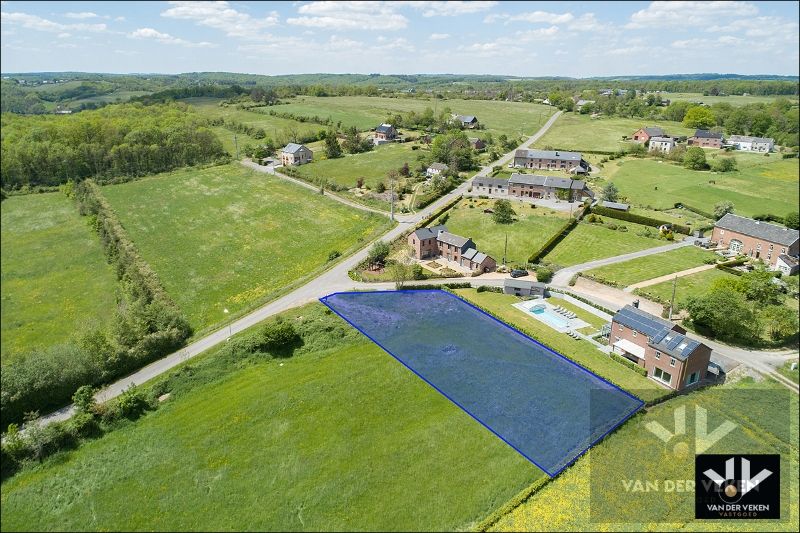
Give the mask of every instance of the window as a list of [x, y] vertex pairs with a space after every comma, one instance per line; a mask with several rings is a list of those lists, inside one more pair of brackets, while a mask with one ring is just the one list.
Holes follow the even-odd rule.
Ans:
[[655, 368], [653, 372], [653, 377], [658, 380], [668, 385], [671, 383], [671, 374], [659, 368]]
[[624, 326], [622, 324], [618, 324], [618, 330], [620, 331], [624, 331]]
[[670, 358], [670, 366], [673, 367], [674, 367], [676, 362], [675, 358]]
[[699, 379], [699, 372], [694, 372], [688, 377], [687, 381], [687, 385], [690, 385], [696, 383]]
[[774, 245], [772, 244], [769, 245], [769, 250], [772, 251], [774, 247]]
[[634, 338], [637, 337], [637, 332], [636, 330], [632, 330], [632, 335]]
[[781, 248], [781, 253], [784, 254], [786, 253], [786, 248], [784, 247]]
[[414, 240], [412, 237], [412, 244], [416, 244], [415, 238]]
[[655, 358], [656, 360], [660, 360], [661, 354], [661, 352], [659, 351], [655, 351]]
[[619, 341], [621, 340], [619, 336], [615, 336], [615, 341]]
[[757, 246], [757, 250], [761, 250], [761, 243], [758, 243]]

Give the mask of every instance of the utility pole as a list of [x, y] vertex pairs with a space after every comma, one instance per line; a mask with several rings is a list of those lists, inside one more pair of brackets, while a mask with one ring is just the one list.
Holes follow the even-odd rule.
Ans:
[[678, 277], [676, 276], [675, 275], [673, 282], [673, 286], [672, 295], [670, 303], [669, 310], [668, 319], [671, 320], [673, 311], [676, 292], [677, 281]]
[[238, 161], [239, 157], [238, 141], [236, 133], [234, 134], [234, 140], [236, 152], [236, 158]]
[[390, 219], [393, 223], [394, 221], [394, 177], [390, 175]]
[[507, 250], [508, 238], [508, 234], [506, 230], [505, 238], [505, 242], [503, 260], [503, 265], [506, 265], [507, 261]]

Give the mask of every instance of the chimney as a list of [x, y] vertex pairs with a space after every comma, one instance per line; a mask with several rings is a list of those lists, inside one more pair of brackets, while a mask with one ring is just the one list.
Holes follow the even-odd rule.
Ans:
[[640, 303], [639, 299], [637, 299], [632, 302], [632, 304], [633, 306], [638, 309], [639, 307], [639, 303]]

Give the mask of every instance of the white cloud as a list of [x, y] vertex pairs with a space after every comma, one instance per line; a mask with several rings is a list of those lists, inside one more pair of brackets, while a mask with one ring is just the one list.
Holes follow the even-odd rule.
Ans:
[[450, 38], [450, 34], [444, 33], [432, 33], [429, 38], [431, 40], [442, 40]]
[[672, 26], [703, 26], [716, 23], [720, 18], [748, 16], [752, 16], [758, 13], [758, 7], [748, 2], [732, 1], [654, 1], [646, 8], [632, 14], [630, 21], [625, 27], [631, 29]]
[[576, 18], [569, 23], [568, 28], [570, 31], [585, 32], [593, 32], [593, 33], [609, 31], [613, 29], [611, 24], [600, 22], [593, 13], [585, 13]]
[[68, 49], [74, 49], [78, 47], [76, 44], [70, 43], [60, 43], [55, 45], [57, 48]]
[[99, 15], [92, 12], [69, 12], [64, 14], [65, 18], [78, 19], [82, 19], [99, 18]]
[[326, 45], [326, 50], [337, 51], [350, 51], [360, 49], [364, 47], [364, 43], [344, 37], [340, 37], [336, 35], [332, 35]]
[[521, 13], [515, 15], [503, 14], [492, 14], [487, 16], [483, 21], [488, 23], [503, 20], [507, 23], [514, 22], [543, 23], [552, 24], [563, 24], [574, 20], [574, 15], [568, 12], [564, 13], [555, 13], [543, 11], [534, 11]]
[[408, 19], [395, 11], [399, 4], [371, 1], [330, 2], [324, 1], [315, 1], [299, 6], [298, 11], [299, 17], [287, 18], [287, 24], [316, 28], [338, 30], [349, 30], [353, 29], [370, 30], [397, 30], [406, 28], [408, 24]]
[[168, 3], [173, 6], [161, 13], [163, 17], [193, 21], [200, 25], [223, 31], [230, 37], [255, 40], [260, 39], [268, 39], [267, 35], [261, 32], [266, 28], [274, 26], [279, 22], [278, 13], [273, 11], [264, 17], [256, 18], [232, 8], [227, 1], [208, 2], [198, 1], [173, 1]]
[[138, 51], [128, 50], [116, 49], [113, 51], [116, 55], [117, 54], [128, 56], [133, 56], [138, 55]]
[[139, 28], [129, 34], [128, 37], [133, 39], [154, 40], [163, 44], [185, 46], [183, 47], [202, 48], [213, 47], [217, 45], [209, 42], [192, 42], [179, 38], [173, 36], [167, 33], [163, 33], [151, 28]]
[[71, 34], [67, 32], [62, 32], [57, 35], [57, 37], [63, 39], [71, 37]]
[[547, 40], [551, 39], [558, 35], [560, 29], [556, 26], [550, 26], [550, 27], [524, 31], [519, 31], [515, 33], [515, 41], [527, 42]]
[[486, 11], [496, 6], [499, 3], [495, 1], [415, 1], [413, 2], [404, 2], [402, 3], [422, 12], [423, 17], [446, 16], [458, 16], [468, 14], [472, 14]]
[[744, 39], [728, 35], [724, 35], [715, 39], [705, 38], [694, 38], [683, 40], [677, 40], [671, 43], [671, 47], [679, 49], [695, 49], [699, 47], [706, 48], [716, 48], [733, 45], [740, 45], [745, 43]]
[[57, 33], [74, 32], [80, 32], [103, 33], [109, 32], [107, 25], [103, 23], [92, 24], [82, 23], [77, 23], [65, 24], [49, 20], [39, 16], [21, 12], [2, 12], [0, 15], [3, 23], [21, 26], [23, 28], [38, 31]]

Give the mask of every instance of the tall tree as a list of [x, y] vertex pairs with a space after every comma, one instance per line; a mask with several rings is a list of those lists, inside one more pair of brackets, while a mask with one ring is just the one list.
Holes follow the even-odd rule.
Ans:
[[688, 128], [694, 128], [707, 129], [713, 127], [716, 123], [716, 118], [714, 114], [710, 109], [703, 106], [696, 106], [688, 109], [683, 119], [683, 125]]

